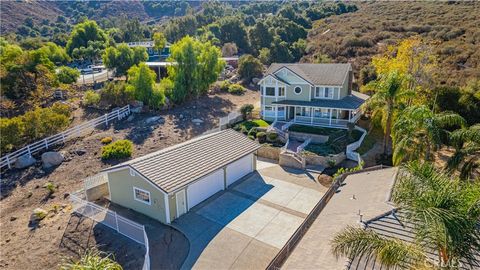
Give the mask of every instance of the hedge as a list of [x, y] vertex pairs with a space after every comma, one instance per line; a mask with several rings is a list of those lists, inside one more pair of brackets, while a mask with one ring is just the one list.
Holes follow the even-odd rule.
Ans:
[[117, 141], [102, 147], [102, 151], [101, 155], [103, 160], [114, 159], [118, 159], [131, 157], [133, 150], [133, 143], [129, 140], [121, 140]]

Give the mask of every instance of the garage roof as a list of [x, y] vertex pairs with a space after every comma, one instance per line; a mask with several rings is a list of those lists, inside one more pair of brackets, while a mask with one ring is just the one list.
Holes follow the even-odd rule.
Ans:
[[231, 129], [226, 130], [217, 132], [206, 135], [154, 152], [142, 157], [131, 160], [105, 170], [108, 171], [122, 167], [130, 167], [154, 183], [161, 189], [167, 193], [174, 191], [191, 183], [197, 179], [223, 167], [230, 163], [239, 159], [244, 156], [253, 152], [261, 146], [244, 135]]

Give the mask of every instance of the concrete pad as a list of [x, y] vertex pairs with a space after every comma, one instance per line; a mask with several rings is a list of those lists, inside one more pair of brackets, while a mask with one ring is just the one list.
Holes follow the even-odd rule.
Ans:
[[243, 251], [235, 262], [230, 268], [231, 269], [245, 270], [246, 269], [265, 269], [273, 258], [275, 257], [279, 250], [276, 248], [266, 244], [254, 239], [250, 243]]
[[270, 190], [275, 187], [269, 183], [267, 179], [262, 178], [259, 174], [253, 174], [252, 176], [240, 183], [234, 187], [232, 188], [235, 190], [253, 197], [257, 199], [261, 197]]
[[210, 230], [221, 231], [222, 226], [195, 213], [191, 212], [191, 213], [186, 214], [175, 220], [172, 224], [174, 226], [184, 233], [191, 242], [195, 240], [207, 231]]
[[225, 192], [219, 197], [205, 205], [201, 208], [196, 211], [196, 213], [204, 217], [222, 225], [226, 225], [234, 218], [243, 212], [251, 206], [254, 202], [251, 200], [236, 195], [230, 192]]
[[318, 191], [306, 188], [303, 188], [301, 191], [296, 194], [295, 198], [290, 201], [287, 205], [286, 207], [293, 210], [303, 213], [308, 215], [324, 194], [319, 192]]
[[244, 212], [227, 225], [228, 228], [232, 229], [249, 236], [254, 238], [280, 211], [271, 207], [260, 204], [254, 204]]
[[195, 264], [194, 263], [193, 269], [228, 269], [235, 261], [240, 253], [244, 250], [251, 240], [251, 238], [228, 228], [225, 228], [211, 240], [215, 242], [215, 245], [211, 245], [207, 246]]
[[280, 212], [270, 223], [266, 225], [263, 229], [255, 238], [257, 240], [265, 243], [276, 248], [281, 249], [285, 244], [298, 227], [300, 226], [304, 219], [284, 212]]
[[271, 184], [275, 187], [272, 189], [263, 196], [262, 199], [263, 200], [271, 202], [281, 206], [287, 206], [289, 202], [293, 199], [302, 188], [303, 187], [280, 180], [274, 180]]
[[259, 170], [273, 167], [278, 166], [278, 164], [271, 160], [265, 159], [257, 158], [257, 167], [256, 165], [257, 170]]

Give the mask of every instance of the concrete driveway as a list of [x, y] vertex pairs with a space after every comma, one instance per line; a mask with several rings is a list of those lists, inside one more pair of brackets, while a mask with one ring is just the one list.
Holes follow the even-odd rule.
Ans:
[[187, 214], [174, 221], [173, 225], [185, 234], [190, 243], [190, 251], [181, 269], [264, 269], [292, 235], [325, 192], [326, 188], [315, 182], [312, 175], [300, 170], [287, 170], [275, 164], [258, 161], [258, 171], [247, 176], [228, 189], [217, 194], [206, 201], [190, 210]]

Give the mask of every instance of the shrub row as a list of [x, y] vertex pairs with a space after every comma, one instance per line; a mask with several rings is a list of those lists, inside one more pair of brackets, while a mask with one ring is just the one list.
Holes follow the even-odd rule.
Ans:
[[51, 107], [45, 108], [37, 108], [28, 112], [23, 115], [11, 118], [0, 118], [0, 133], [2, 137], [0, 141], [0, 150], [3, 152], [18, 148], [26, 144], [45, 137], [53, 135], [67, 128], [70, 123], [70, 108], [68, 105], [60, 103], [54, 103]]

